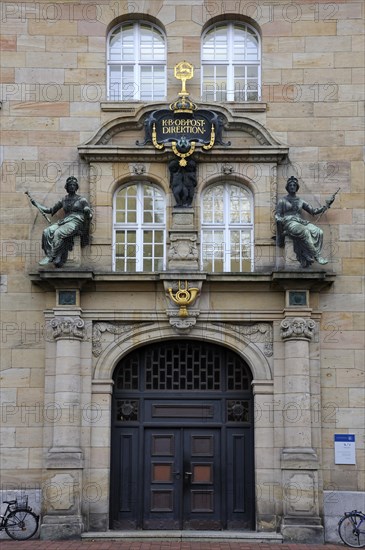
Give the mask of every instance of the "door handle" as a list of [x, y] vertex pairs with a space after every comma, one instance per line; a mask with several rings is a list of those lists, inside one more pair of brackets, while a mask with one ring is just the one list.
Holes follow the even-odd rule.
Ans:
[[177, 480], [179, 480], [181, 476], [180, 472], [173, 472], [173, 474]]
[[190, 478], [191, 475], [192, 477], [193, 473], [191, 472], [185, 472], [184, 475], [185, 480], [189, 480]]

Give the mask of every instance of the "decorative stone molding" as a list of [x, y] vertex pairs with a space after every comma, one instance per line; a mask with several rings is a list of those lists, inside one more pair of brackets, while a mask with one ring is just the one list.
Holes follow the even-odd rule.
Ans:
[[306, 319], [298, 317], [287, 317], [282, 321], [280, 326], [281, 330], [281, 336], [283, 340], [293, 339], [294, 340], [305, 340], [309, 341], [313, 339], [316, 323], [311, 319]]
[[55, 317], [50, 321], [50, 325], [53, 331], [53, 338], [57, 340], [61, 338], [68, 339], [75, 339], [82, 340], [85, 335], [85, 324], [83, 320], [79, 317]]
[[178, 334], [188, 334], [191, 330], [196, 324], [200, 311], [193, 311], [189, 309], [189, 313], [188, 317], [183, 318], [179, 316], [179, 312], [175, 310], [167, 310], [167, 315], [169, 319], [169, 323]]
[[168, 260], [198, 260], [197, 236], [193, 234], [173, 234], [170, 238], [171, 243], [168, 255]]
[[142, 323], [132, 323], [114, 322], [116, 323], [108, 322], [98, 322], [93, 325], [92, 336], [92, 352], [95, 357], [97, 357], [101, 354], [103, 350], [102, 341], [102, 334], [105, 332], [115, 335], [120, 335], [124, 333], [133, 332], [138, 326], [138, 329], [144, 326], [152, 324], [148, 322]]
[[240, 324], [220, 323], [213, 323], [219, 326], [224, 326], [231, 331], [236, 332], [246, 337], [253, 343], [264, 343], [264, 352], [265, 356], [270, 357], [273, 355], [273, 332], [272, 325], [268, 323]]
[[136, 175], [142, 175], [146, 172], [146, 168], [144, 164], [138, 163], [133, 165], [133, 173]]
[[234, 168], [232, 164], [226, 163], [222, 165], [222, 172], [227, 175], [229, 175], [233, 173], [234, 172]]

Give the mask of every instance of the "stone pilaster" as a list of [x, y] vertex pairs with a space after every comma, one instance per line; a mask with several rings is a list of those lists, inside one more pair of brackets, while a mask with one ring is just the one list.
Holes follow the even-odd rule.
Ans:
[[42, 519], [41, 532], [41, 539], [54, 539], [79, 538], [83, 529], [83, 523], [81, 513], [82, 480], [83, 458], [81, 447], [81, 342], [84, 337], [85, 327], [78, 308], [67, 311], [55, 310], [54, 318], [50, 322], [50, 326], [56, 345], [54, 364], [54, 397], [57, 410], [57, 420], [53, 425], [52, 446], [48, 451], [46, 459], [45, 485], [47, 489], [44, 493], [44, 501], [43, 506], [45, 513]]
[[315, 322], [303, 313], [303, 317], [292, 315], [286, 317], [281, 324], [281, 336], [284, 342], [285, 353], [284, 366], [284, 385], [283, 389], [284, 397], [283, 411], [284, 433], [284, 447], [281, 454], [281, 461], [283, 492], [283, 520], [281, 529], [285, 540], [293, 540], [307, 542], [323, 542], [323, 529], [319, 515], [318, 492], [318, 457], [312, 445], [309, 344], [314, 335], [315, 327]]

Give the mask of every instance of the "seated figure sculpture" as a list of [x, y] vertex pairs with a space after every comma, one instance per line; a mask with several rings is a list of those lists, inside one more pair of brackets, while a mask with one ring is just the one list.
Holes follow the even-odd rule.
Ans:
[[57, 268], [61, 267], [67, 260], [69, 251], [73, 249], [75, 235], [81, 237], [81, 246], [86, 246], [89, 242], [89, 237], [90, 221], [92, 217], [92, 212], [87, 200], [76, 193], [79, 187], [77, 179], [73, 176], [66, 179], [65, 188], [68, 194], [51, 208], [47, 208], [30, 197], [32, 203], [41, 213], [53, 215], [63, 208], [65, 216], [57, 222], [52, 224], [43, 231], [42, 240], [42, 248], [46, 256], [38, 263], [41, 265], [46, 265], [53, 262]]
[[321, 264], [327, 264], [328, 260], [322, 257], [321, 253], [323, 245], [323, 231], [314, 224], [309, 221], [301, 217], [302, 209], [313, 216], [322, 214], [329, 208], [335, 199], [335, 195], [326, 201], [326, 205], [318, 208], [313, 207], [296, 195], [299, 188], [298, 179], [292, 176], [287, 180], [286, 189], [288, 194], [278, 201], [275, 217], [277, 224], [277, 242], [279, 247], [284, 247], [285, 241], [285, 237], [289, 237], [293, 241], [293, 246], [297, 261], [305, 268], [310, 266], [315, 261]]

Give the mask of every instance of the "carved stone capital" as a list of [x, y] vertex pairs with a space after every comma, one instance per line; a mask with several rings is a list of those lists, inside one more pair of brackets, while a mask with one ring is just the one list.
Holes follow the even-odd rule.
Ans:
[[68, 317], [55, 317], [50, 321], [50, 325], [52, 329], [53, 333], [53, 337], [55, 340], [60, 339], [73, 339], [82, 340], [85, 335], [85, 323], [81, 317]]
[[282, 321], [280, 326], [281, 330], [281, 336], [283, 340], [305, 340], [309, 341], [313, 339], [316, 323], [311, 319], [306, 319], [298, 317], [287, 317]]

